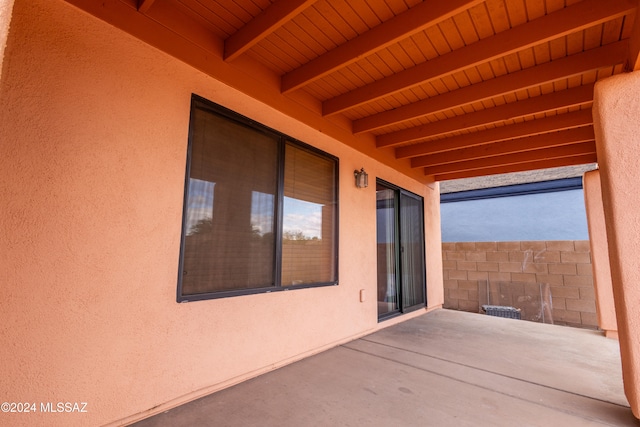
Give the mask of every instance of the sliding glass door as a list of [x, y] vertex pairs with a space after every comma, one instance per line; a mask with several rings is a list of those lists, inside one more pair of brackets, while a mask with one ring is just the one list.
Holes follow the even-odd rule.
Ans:
[[422, 198], [400, 190], [400, 219], [399, 224], [400, 236], [400, 264], [402, 287], [402, 306], [405, 310], [413, 307], [425, 305], [425, 268], [423, 202]]
[[377, 214], [377, 234], [378, 286], [377, 290], [378, 312], [378, 317], [384, 317], [399, 312], [399, 297], [396, 286], [398, 265], [397, 236], [398, 233], [396, 221], [397, 215], [397, 202], [394, 190], [385, 187], [378, 182], [376, 190]]
[[425, 271], [423, 198], [384, 182], [378, 180], [376, 189], [377, 221], [378, 284], [377, 288], [378, 316], [380, 320], [424, 306], [426, 302], [425, 297], [426, 292]]

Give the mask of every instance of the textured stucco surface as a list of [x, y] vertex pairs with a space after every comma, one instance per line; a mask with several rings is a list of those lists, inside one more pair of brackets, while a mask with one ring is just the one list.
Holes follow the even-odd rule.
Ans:
[[[53, 415], [58, 425], [97, 425], [130, 421], [218, 389], [398, 321], [377, 325], [375, 298], [376, 283], [375, 188], [355, 189], [352, 170], [365, 166], [373, 183], [377, 176], [425, 197], [429, 307], [442, 305], [442, 270], [439, 233], [438, 187], [424, 185], [240, 93], [58, 0], [17, 0], [14, 7], [0, 85], [0, 197], [2, 201], [0, 261], [2, 272], [0, 371], [3, 400], [33, 402], [88, 402], [87, 414], [2, 414], [1, 425], [51, 425]], [[192, 92], [340, 157], [340, 286], [177, 304], [175, 300], [190, 99]], [[362, 302], [358, 299], [362, 288], [369, 297]]]
[[441, 244], [442, 240], [441, 229], [441, 216], [439, 194], [439, 183], [435, 183], [428, 187], [426, 195], [437, 194], [437, 197], [425, 197], [425, 224], [427, 268], [427, 305], [431, 308], [443, 306], [444, 302], [444, 297], [443, 264]]
[[586, 211], [588, 220], [590, 246], [592, 260], [594, 284], [599, 327], [609, 336], [617, 337], [617, 326], [613, 294], [613, 285], [611, 279], [611, 274], [607, 234], [603, 206], [600, 173], [597, 169], [585, 173], [583, 179]]
[[638, 120], [640, 113], [640, 71], [608, 78], [596, 84], [593, 111], [597, 153], [600, 167], [604, 214], [607, 232], [613, 289], [620, 342], [625, 392], [635, 416], [640, 418], [640, 318], [638, 314], [640, 310], [640, 271], [640, 222], [638, 218], [638, 208], [640, 204], [640, 194], [637, 190], [640, 167], [640, 124]]

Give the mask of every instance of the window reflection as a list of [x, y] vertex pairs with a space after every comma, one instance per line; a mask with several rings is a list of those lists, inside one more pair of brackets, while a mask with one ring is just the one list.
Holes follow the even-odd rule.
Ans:
[[187, 223], [186, 225], [187, 235], [199, 234], [207, 232], [211, 232], [212, 224], [213, 209], [214, 189], [215, 183], [190, 177], [189, 182], [187, 209]]
[[285, 197], [284, 200], [283, 240], [317, 240], [322, 238], [322, 205], [315, 203], [289, 197]]
[[182, 256], [181, 285], [182, 296], [216, 292], [233, 291], [274, 286], [274, 202], [277, 188], [278, 150], [280, 137], [271, 133], [259, 131], [203, 108], [196, 108], [193, 113], [189, 165], [188, 197], [185, 207], [185, 236]]
[[287, 144], [285, 154], [285, 163], [282, 232], [282, 268], [281, 281], [283, 286], [330, 282], [335, 279], [335, 246], [334, 241], [336, 221], [335, 215], [336, 195], [334, 183], [335, 163], [331, 160], [323, 157], [314, 152]]
[[397, 236], [396, 233], [396, 200], [395, 191], [384, 186], [378, 183], [376, 191], [377, 217], [377, 243], [378, 265], [378, 291], [377, 295], [378, 303], [378, 313], [379, 317], [398, 311], [399, 305], [396, 283], [397, 282], [396, 275], [397, 270], [396, 251]]
[[273, 233], [274, 220], [273, 216], [274, 208], [274, 195], [260, 192], [252, 191], [251, 212], [251, 216], [250, 216], [252, 231], [261, 237]]

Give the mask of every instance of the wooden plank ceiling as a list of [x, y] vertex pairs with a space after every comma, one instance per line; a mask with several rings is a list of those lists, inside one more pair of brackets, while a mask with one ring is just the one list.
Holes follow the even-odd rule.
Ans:
[[67, 0], [77, 6], [136, 35], [147, 21], [161, 25], [168, 35], [191, 40], [227, 63], [255, 72], [261, 68], [274, 75], [279, 94], [290, 99], [311, 99], [318, 104], [323, 120], [344, 124], [353, 135], [369, 135], [375, 139], [375, 149], [391, 151], [397, 162], [406, 162], [432, 179], [441, 180], [597, 162], [591, 111], [594, 82], [615, 74], [639, 69], [640, 30], [636, 24], [637, 0], [213, 0]]

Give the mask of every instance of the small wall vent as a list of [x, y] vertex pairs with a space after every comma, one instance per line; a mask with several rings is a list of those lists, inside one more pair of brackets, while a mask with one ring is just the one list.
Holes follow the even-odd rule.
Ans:
[[482, 305], [482, 308], [487, 315], [499, 317], [516, 319], [521, 320], [521, 309], [509, 306]]

